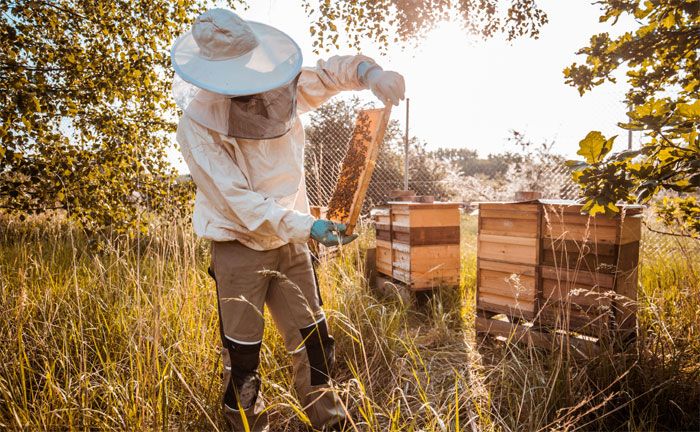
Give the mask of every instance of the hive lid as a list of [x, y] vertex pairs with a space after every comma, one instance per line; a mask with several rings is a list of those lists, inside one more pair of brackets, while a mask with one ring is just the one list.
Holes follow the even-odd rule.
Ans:
[[463, 204], [460, 202], [442, 202], [436, 201], [429, 203], [410, 201], [389, 201], [388, 204], [391, 205], [403, 205], [413, 207], [422, 207], [426, 208], [439, 207], [443, 208], [458, 207]]
[[[518, 205], [539, 204], [549, 206], [555, 206], [578, 207], [577, 211], [580, 211], [580, 209], [584, 204], [576, 200], [558, 199], [534, 199], [536, 200], [516, 201], [495, 201], [473, 202], [470, 204], [479, 206], [482, 204], [493, 204]], [[636, 204], [626, 204], [620, 203], [616, 206], [623, 208], [627, 212], [633, 214], [640, 213], [645, 207], [644, 205]]]

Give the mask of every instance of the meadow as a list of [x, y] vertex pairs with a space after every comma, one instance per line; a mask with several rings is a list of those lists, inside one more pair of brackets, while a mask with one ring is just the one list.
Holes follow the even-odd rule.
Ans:
[[[594, 357], [576, 355], [564, 345], [543, 349], [476, 337], [474, 330], [476, 220], [465, 215], [462, 227], [462, 271], [460, 287], [415, 299], [371, 292], [363, 276], [363, 253], [372, 241], [371, 229], [365, 228], [360, 239], [342, 250], [338, 258], [322, 261], [318, 271], [327, 317], [337, 344], [336, 386], [353, 415], [355, 430], [364, 431], [700, 430], [700, 252], [696, 242], [672, 241], [674, 248], [656, 248], [657, 237], [644, 237], [639, 278], [639, 338], [624, 351], [604, 350]], [[209, 244], [194, 237], [186, 222], [155, 226], [148, 235], [135, 238], [94, 238], [60, 220], [38, 219], [22, 222], [4, 217], [0, 223], [0, 428], [34, 430], [227, 430], [219, 409], [220, 364], [218, 330], [214, 284], [207, 274]], [[292, 391], [289, 358], [273, 325], [267, 325], [261, 363], [263, 392], [275, 431], [306, 431], [305, 417]]]

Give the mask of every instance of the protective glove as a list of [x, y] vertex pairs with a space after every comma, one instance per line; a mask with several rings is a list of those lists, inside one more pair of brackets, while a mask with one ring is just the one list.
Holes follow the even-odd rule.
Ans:
[[335, 246], [342, 243], [344, 245], [352, 241], [358, 237], [357, 233], [350, 236], [343, 235], [346, 229], [345, 224], [337, 223], [328, 220], [320, 219], [313, 223], [310, 234], [312, 238], [325, 246]]
[[362, 81], [367, 84], [369, 88], [375, 95], [379, 99], [387, 105], [389, 104], [398, 105], [400, 101], [405, 98], [405, 84], [403, 76], [396, 72], [392, 71], [385, 71], [376, 64], [370, 64], [366, 62], [362, 62], [358, 68]]

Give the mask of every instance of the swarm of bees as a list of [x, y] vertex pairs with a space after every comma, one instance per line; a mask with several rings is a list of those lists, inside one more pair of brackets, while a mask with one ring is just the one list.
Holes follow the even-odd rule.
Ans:
[[357, 118], [355, 127], [348, 150], [345, 156], [337, 183], [332, 197], [328, 205], [327, 219], [347, 224], [349, 229], [346, 233], [350, 233], [359, 213], [358, 208], [362, 206], [367, 186], [373, 170], [379, 143], [383, 138], [384, 131], [389, 114], [388, 109], [374, 109], [360, 111]]

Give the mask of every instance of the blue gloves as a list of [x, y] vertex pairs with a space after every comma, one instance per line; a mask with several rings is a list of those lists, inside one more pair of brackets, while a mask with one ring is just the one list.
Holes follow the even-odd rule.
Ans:
[[355, 234], [346, 237], [343, 233], [345, 232], [346, 228], [345, 224], [337, 223], [328, 220], [320, 219], [313, 223], [310, 234], [312, 238], [325, 246], [335, 246], [339, 244], [348, 244], [359, 236]]

